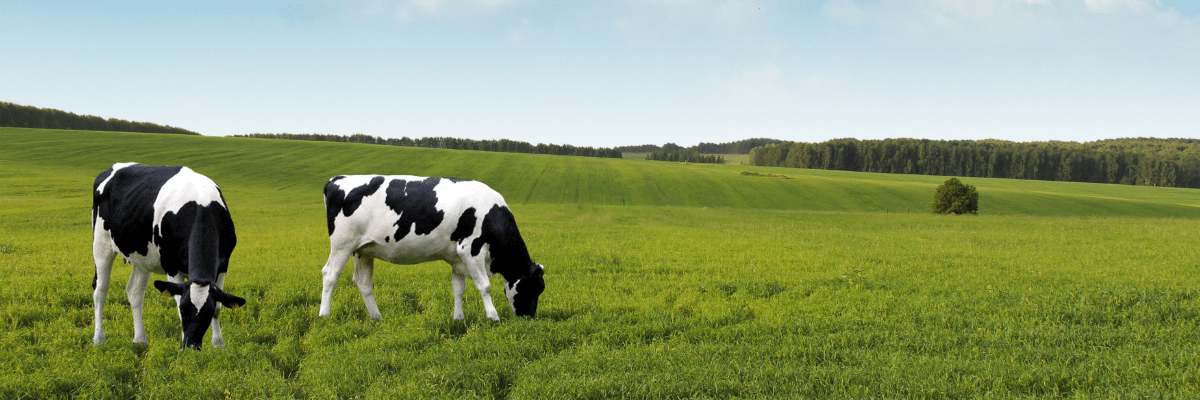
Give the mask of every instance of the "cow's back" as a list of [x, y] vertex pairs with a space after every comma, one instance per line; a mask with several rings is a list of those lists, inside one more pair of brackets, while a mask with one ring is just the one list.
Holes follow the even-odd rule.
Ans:
[[336, 176], [327, 183], [324, 194], [331, 245], [336, 247], [351, 246], [367, 255], [395, 263], [409, 264], [440, 259], [449, 261], [457, 256], [457, 247], [463, 240], [475, 236], [486, 213], [497, 204], [504, 206], [504, 200], [500, 194], [480, 182], [447, 178], [430, 178], [404, 175], [386, 176]]
[[92, 222], [94, 229], [101, 229], [110, 233], [114, 247], [128, 260], [134, 253], [149, 257], [155, 219], [155, 200], [165, 183], [180, 172], [185, 167], [151, 167], [134, 163], [120, 163], [98, 175], [94, 185]]
[[100, 174], [94, 183], [93, 216], [93, 229], [106, 231], [111, 238], [113, 247], [130, 262], [140, 267], [169, 275], [187, 271], [188, 265], [187, 255], [190, 237], [196, 231], [208, 232], [219, 240], [218, 251], [214, 256], [220, 259], [219, 272], [224, 272], [236, 241], [232, 220], [218, 186], [210, 179], [183, 166], [149, 166], [133, 163], [121, 163]]

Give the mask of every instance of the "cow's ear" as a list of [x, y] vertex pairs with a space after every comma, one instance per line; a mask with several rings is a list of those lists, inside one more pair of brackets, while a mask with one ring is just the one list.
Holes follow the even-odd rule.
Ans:
[[155, 288], [167, 296], [182, 296], [185, 290], [185, 285], [169, 282], [157, 280], [153, 283]]
[[245, 304], [246, 300], [242, 298], [226, 293], [215, 287], [211, 287], [210, 293], [215, 301], [219, 302], [226, 307], [233, 309], [235, 309]]

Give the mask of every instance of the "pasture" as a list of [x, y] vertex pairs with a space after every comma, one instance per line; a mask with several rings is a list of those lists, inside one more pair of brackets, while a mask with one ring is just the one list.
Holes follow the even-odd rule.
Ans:
[[[933, 216], [927, 211], [940, 177], [476, 152], [332, 143], [0, 128], [0, 327], [0, 398], [692, 398], [864, 397], [993, 398], [1189, 397], [1200, 391], [1200, 276], [1195, 251], [1200, 245], [1200, 192], [1184, 189], [970, 178], [980, 192], [980, 216]], [[484, 181], [507, 198], [534, 259], [546, 266], [546, 284], [537, 319], [515, 319], [494, 276], [492, 295], [502, 321], [486, 320], [478, 296], [464, 296], [466, 321], [451, 320], [450, 268], [441, 262], [406, 267], [377, 262], [375, 294], [384, 319], [371, 321], [347, 273], [343, 273], [329, 318], [318, 318], [322, 266], [329, 251], [320, 191], [326, 179], [334, 175], [366, 173], [448, 176]], [[239, 232], [225, 290], [248, 300], [247, 306], [221, 314], [227, 348], [179, 352], [179, 325], [172, 301], [149, 290], [144, 314], [149, 346], [132, 346], [132, 323], [123, 288], [130, 267], [117, 261], [105, 315], [108, 344], [92, 345], [90, 190], [96, 173], [122, 161], [189, 166], [220, 184]], [[788, 179], [743, 175], [742, 171], [787, 175]]]

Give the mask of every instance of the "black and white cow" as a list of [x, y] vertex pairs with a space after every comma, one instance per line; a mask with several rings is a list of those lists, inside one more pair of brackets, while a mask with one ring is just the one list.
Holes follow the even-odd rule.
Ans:
[[147, 343], [142, 317], [144, 293], [151, 273], [166, 275], [169, 282], [155, 281], [154, 287], [175, 297], [181, 322], [182, 346], [200, 350], [203, 336], [211, 324], [213, 347], [225, 347], [218, 319], [221, 305], [235, 308], [245, 304], [244, 299], [222, 292], [230, 255], [236, 244], [234, 226], [219, 187], [210, 179], [182, 166], [147, 166], [135, 163], [119, 163], [98, 175], [94, 184], [92, 216], [93, 235], [93, 254], [97, 271], [94, 279], [95, 329], [93, 343], [105, 343], [102, 313], [110, 280], [114, 258], [118, 252], [133, 267], [126, 289], [134, 321], [134, 343]]
[[471, 278], [481, 295], [487, 318], [500, 320], [491, 299], [489, 278], [493, 273], [502, 275], [509, 305], [516, 315], [534, 317], [538, 299], [544, 288], [543, 266], [531, 260], [513, 217], [502, 196], [483, 183], [449, 178], [431, 178], [412, 176], [355, 175], [334, 177], [325, 184], [324, 195], [331, 246], [330, 255], [323, 269], [323, 286], [320, 316], [330, 316], [332, 294], [339, 276], [349, 257], [354, 256], [355, 268], [353, 277], [372, 319], [381, 319], [373, 294], [374, 259], [400, 264], [413, 264], [442, 259], [452, 265], [452, 285], [454, 296], [454, 319], [463, 320], [462, 301], [466, 277]]

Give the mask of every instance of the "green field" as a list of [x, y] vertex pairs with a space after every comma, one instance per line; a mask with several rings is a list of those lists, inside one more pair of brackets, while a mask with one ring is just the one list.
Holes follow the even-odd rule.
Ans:
[[[523, 398], [1068, 398], [1193, 397], [1200, 389], [1200, 275], [1194, 249], [1200, 248], [1200, 190], [969, 178], [980, 194], [980, 216], [933, 216], [928, 211], [939, 177], [460, 151], [337, 143], [0, 128], [0, 327], [0, 398]], [[370, 320], [347, 271], [335, 294], [332, 317], [318, 319], [322, 267], [329, 252], [320, 189], [331, 175], [360, 173], [448, 176], [485, 181], [508, 199], [535, 260], [546, 266], [546, 287], [536, 320], [514, 318], [500, 291], [492, 291], [502, 321], [486, 320], [478, 297], [465, 295], [466, 321], [453, 321], [449, 268], [441, 262], [409, 267], [378, 263], [375, 290], [383, 320]], [[90, 190], [95, 175], [118, 161], [188, 166], [220, 183], [239, 233], [225, 289], [248, 300], [246, 307], [222, 313], [226, 349], [179, 351], [179, 324], [173, 301], [149, 291], [144, 312], [150, 346], [132, 346], [132, 322], [123, 289], [130, 268], [118, 261], [105, 315], [108, 344], [92, 345]], [[744, 171], [788, 176], [784, 178], [744, 175]]]

